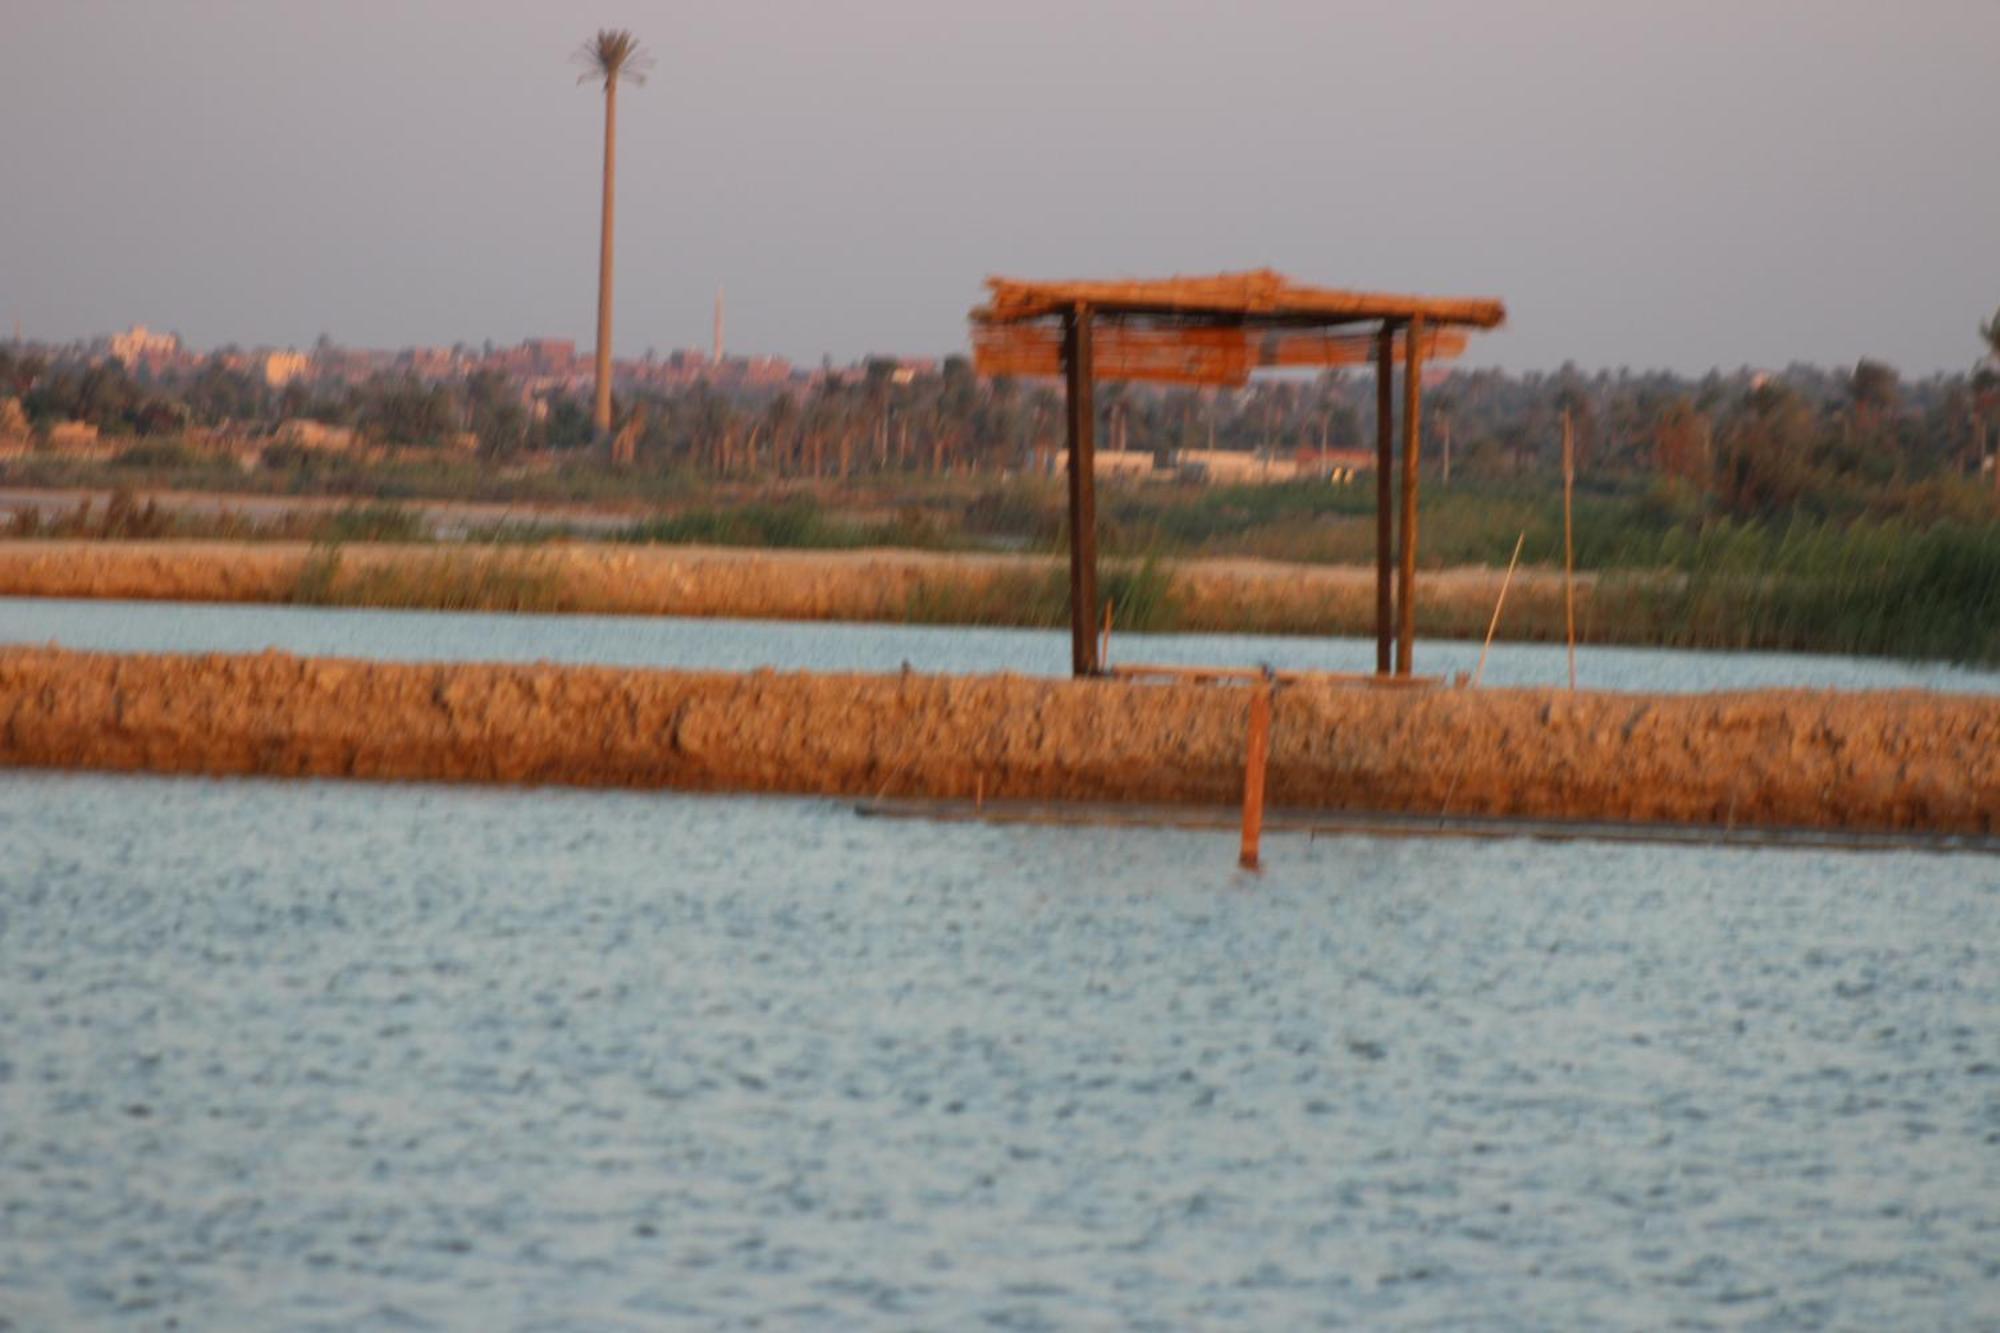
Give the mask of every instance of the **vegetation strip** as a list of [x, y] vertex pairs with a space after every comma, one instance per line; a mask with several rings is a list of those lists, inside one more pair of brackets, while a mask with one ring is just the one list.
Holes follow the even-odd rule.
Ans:
[[[888, 550], [820, 552], [575, 544], [542, 546], [44, 541], [0, 542], [0, 595], [329, 605], [411, 609], [516, 611], [1041, 627], [1065, 622], [1067, 588], [1055, 558]], [[1607, 574], [1584, 577], [1578, 588], [1578, 627], [1585, 643], [1842, 652], [1989, 662], [2000, 660], [2000, 615], [1973, 614], [1970, 605], [2000, 607], [1983, 559], [1917, 542], [1879, 565], [1851, 561], [1839, 575], [1788, 577], [1744, 568], [1730, 574]], [[1372, 574], [1361, 568], [1220, 559], [1108, 561], [1102, 584], [1120, 631], [1365, 635], [1373, 631]], [[1473, 568], [1440, 571], [1420, 585], [1419, 637], [1477, 639], [1489, 628], [1504, 571]], [[1564, 632], [1560, 575], [1523, 569], [1507, 599], [1500, 639], [1559, 642]]]
[[[0, 651], [0, 765], [192, 774], [567, 785], [947, 799], [1226, 803], [1240, 797], [1249, 694], [1236, 688], [1019, 678], [667, 672], [545, 666], [391, 664], [280, 655], [125, 656], [24, 648]], [[1915, 693], [1760, 692], [1690, 696], [1454, 690], [1396, 691], [1311, 683], [1280, 689], [1273, 702], [1269, 794], [1276, 807], [1442, 815], [1993, 835], [2000, 814], [2000, 699]]]

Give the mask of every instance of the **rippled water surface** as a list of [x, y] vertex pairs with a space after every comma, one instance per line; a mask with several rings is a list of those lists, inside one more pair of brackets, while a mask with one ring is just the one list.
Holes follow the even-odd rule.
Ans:
[[1994, 1327], [2000, 1302], [2000, 860], [1959, 857], [1271, 837], [1262, 878], [1234, 872], [1232, 837], [1193, 832], [964, 826], [865, 820], [827, 801], [0, 774], [0, 1327], [56, 1328], [1245, 1327]]
[[[919, 671], [961, 673], [1000, 671], [1061, 676], [1070, 670], [1068, 631], [593, 616], [407, 612], [256, 606], [0, 598], [0, 643], [59, 643], [72, 648], [112, 651], [280, 651], [401, 660], [548, 661], [721, 670], [895, 671], [906, 663]], [[2000, 692], [2000, 672], [1967, 670], [1943, 664], [1796, 654], [1698, 652], [1585, 646], [1579, 651], [1580, 681], [1586, 688], [1679, 691], [1774, 687], [1899, 688]], [[1373, 640], [1261, 636], [1113, 635], [1113, 661], [1176, 664], [1268, 664], [1284, 670], [1373, 671]], [[1495, 645], [1484, 679], [1494, 685], [1553, 685], [1567, 682], [1566, 652], [1560, 645]], [[1479, 644], [1423, 641], [1418, 644], [1417, 668], [1428, 674], [1470, 673], [1477, 664]]]

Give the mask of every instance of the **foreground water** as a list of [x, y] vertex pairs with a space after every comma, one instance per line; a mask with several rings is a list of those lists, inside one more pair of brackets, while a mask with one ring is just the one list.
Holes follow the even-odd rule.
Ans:
[[[895, 671], [906, 665], [923, 672], [1067, 675], [1070, 663], [1067, 631], [590, 616], [375, 611], [271, 606], [0, 598], [0, 643], [48, 643], [101, 651], [258, 652], [270, 648], [301, 654], [404, 660], [548, 661], [646, 667], [731, 670]], [[1779, 687], [1834, 688], [1917, 688], [1964, 692], [2000, 692], [2000, 672], [1967, 670], [1944, 664], [1796, 654], [1702, 652], [1586, 646], [1579, 651], [1579, 682], [1588, 689], [1683, 691]], [[1115, 635], [1112, 661], [1197, 665], [1269, 665], [1282, 669], [1363, 672], [1374, 670], [1373, 641], [1265, 636]], [[1484, 680], [1492, 685], [1557, 685], [1567, 681], [1566, 654], [1561, 645], [1495, 645]], [[1478, 663], [1479, 644], [1422, 641], [1416, 666], [1428, 674], [1470, 673]]]
[[2000, 1305], [2000, 860], [1936, 857], [1272, 837], [1261, 879], [1231, 871], [1232, 838], [1183, 832], [974, 827], [863, 820], [826, 801], [0, 774], [0, 1328], [1260, 1327], [1993, 1327]]

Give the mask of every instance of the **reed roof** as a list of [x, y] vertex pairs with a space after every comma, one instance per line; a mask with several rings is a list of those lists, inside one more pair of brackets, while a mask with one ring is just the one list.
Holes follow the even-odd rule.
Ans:
[[997, 277], [988, 279], [989, 302], [971, 312], [975, 324], [1003, 324], [1057, 315], [1084, 304], [1101, 316], [1157, 317], [1177, 323], [1294, 327], [1422, 318], [1428, 323], [1490, 329], [1504, 322], [1505, 310], [1500, 300], [1481, 298], [1441, 298], [1317, 287], [1297, 283], [1269, 269], [1244, 272], [1153, 280], [1032, 282]]
[[1464, 329], [1494, 328], [1505, 319], [1504, 305], [1491, 299], [1449, 299], [1309, 287], [1266, 269], [1249, 272], [1141, 281], [1028, 282], [990, 277], [988, 303], [971, 311], [975, 367], [985, 375], [1055, 375], [1063, 372], [1063, 315], [1086, 305], [1092, 312], [1094, 378], [1240, 386], [1256, 368], [1323, 368], [1367, 363], [1379, 352], [1378, 332], [1345, 327], [1382, 322], [1392, 342], [1390, 353], [1400, 361], [1411, 322], [1420, 316], [1426, 324], [1417, 350], [1427, 359], [1456, 357], [1465, 347]]

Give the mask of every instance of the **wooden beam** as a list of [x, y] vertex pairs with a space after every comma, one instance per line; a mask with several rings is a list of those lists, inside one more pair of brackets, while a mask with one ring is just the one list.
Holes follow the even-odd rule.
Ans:
[[1506, 319], [1503, 303], [1486, 298], [1458, 299], [1322, 288], [1295, 283], [1270, 270], [1145, 281], [1077, 281], [1033, 282], [989, 277], [989, 303], [973, 312], [975, 320], [1007, 321], [1059, 314], [1079, 304], [1089, 304], [1105, 315], [1141, 314], [1187, 318], [1211, 315], [1276, 321], [1302, 319], [1318, 323], [1426, 318], [1431, 324], [1493, 328]]
[[1567, 654], [1569, 689], [1574, 692], [1577, 684], [1574, 600], [1574, 577], [1572, 502], [1575, 471], [1572, 414], [1568, 407], [1563, 412], [1563, 450], [1565, 570], [1564, 588], [1565, 592]]
[[1413, 318], [1404, 342], [1403, 473], [1400, 522], [1401, 564], [1398, 598], [1399, 635], [1397, 653], [1397, 675], [1407, 676], [1412, 672], [1414, 651], [1420, 438], [1422, 346], [1424, 330], [1423, 315]]
[[1104, 674], [1113, 678], [1137, 681], [1144, 680], [1204, 684], [1276, 682], [1280, 684], [1303, 683], [1395, 688], [1435, 688], [1445, 684], [1441, 677], [1397, 677], [1363, 673], [1269, 670], [1263, 668], [1205, 667], [1153, 664], [1126, 664], [1108, 668]]
[[[1376, 354], [1378, 339], [1374, 333], [1339, 333], [1323, 330], [1301, 332], [1267, 333], [1258, 340], [1253, 348], [1255, 365], [1260, 368], [1330, 368], [1368, 364]], [[1463, 354], [1469, 339], [1461, 332], [1433, 328], [1425, 337], [1423, 354], [1427, 360], [1448, 359]]]
[[1080, 303], [1067, 312], [1064, 325], [1064, 364], [1067, 377], [1068, 477], [1070, 545], [1070, 611], [1074, 675], [1080, 678], [1098, 675], [1099, 661], [1095, 610], [1097, 606], [1097, 573], [1094, 486], [1094, 405], [1092, 351], [1092, 312], [1089, 305]]
[[1377, 383], [1377, 576], [1376, 603], [1377, 673], [1387, 676], [1390, 672], [1393, 617], [1393, 600], [1391, 566], [1394, 539], [1393, 442], [1393, 385], [1395, 336], [1392, 322], [1384, 321], [1378, 336], [1376, 371]]
[[[1263, 332], [1254, 336], [1243, 327], [1157, 325], [1108, 319], [1099, 312], [1093, 319], [1093, 374], [1098, 382], [1117, 380], [1242, 386], [1258, 368], [1327, 368], [1369, 364], [1379, 353], [1376, 333], [1338, 333], [1324, 329]], [[975, 370], [982, 375], [1061, 376], [1067, 335], [1061, 321], [1040, 320], [1000, 324], [976, 323], [971, 331]], [[1428, 360], [1454, 357], [1465, 351], [1466, 335], [1447, 329], [1434, 329], [1426, 335], [1423, 356]]]

